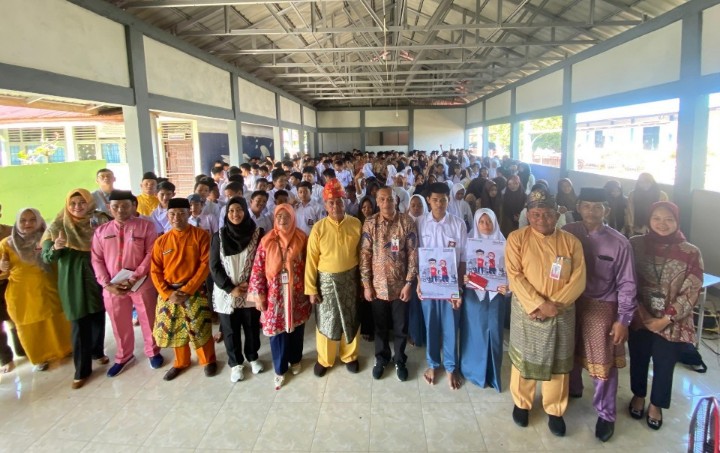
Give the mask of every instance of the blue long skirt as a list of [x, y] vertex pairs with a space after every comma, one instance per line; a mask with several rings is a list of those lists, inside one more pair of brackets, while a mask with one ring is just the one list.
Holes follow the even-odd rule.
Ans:
[[499, 293], [491, 300], [487, 291], [481, 301], [474, 290], [466, 290], [464, 294], [464, 299], [461, 308], [460, 333], [460, 353], [461, 359], [460, 366], [463, 376], [476, 385], [483, 387], [491, 386], [501, 393], [501, 370], [503, 351], [503, 326], [506, 301], [504, 296]]
[[414, 282], [411, 289], [411, 296], [408, 308], [408, 334], [413, 343], [417, 347], [424, 347], [426, 343], [426, 332], [425, 323], [422, 310], [421, 302], [417, 295], [417, 282]]

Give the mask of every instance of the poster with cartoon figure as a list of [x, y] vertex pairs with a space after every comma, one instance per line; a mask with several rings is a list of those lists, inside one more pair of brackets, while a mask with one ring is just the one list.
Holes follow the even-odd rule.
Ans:
[[419, 271], [420, 289], [423, 299], [448, 299], [459, 298], [459, 287], [455, 248], [419, 248]]
[[468, 288], [479, 290], [496, 291], [499, 286], [507, 285], [508, 283], [505, 265], [505, 241], [500, 240], [482, 239], [468, 239], [468, 243], [466, 249], [466, 271], [468, 278]]

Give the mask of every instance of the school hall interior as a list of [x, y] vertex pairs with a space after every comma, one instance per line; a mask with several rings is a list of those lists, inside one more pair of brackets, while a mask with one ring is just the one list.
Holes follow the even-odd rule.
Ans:
[[[117, 174], [117, 188], [137, 191], [145, 171], [173, 179], [180, 193], [191, 193], [194, 174], [205, 173], [217, 158], [235, 165], [256, 157], [352, 151], [397, 151], [466, 149], [477, 155], [506, 155], [530, 164], [534, 175], [555, 187], [560, 178], [570, 178], [575, 187], [601, 187], [610, 179], [618, 180], [628, 192], [641, 172], [650, 172], [681, 210], [681, 229], [702, 252], [706, 274], [720, 275], [720, 251], [715, 216], [720, 198], [720, 0], [299, 0], [2, 0], [0, 18], [0, 199], [6, 224], [20, 208], [32, 203], [58, 211], [69, 183], [93, 190], [96, 170], [107, 166]], [[698, 348], [709, 369], [702, 375], [683, 365], [676, 366], [671, 408], [665, 412], [663, 429], [656, 432], [629, 416], [627, 406], [631, 396], [628, 368], [621, 369], [615, 436], [604, 444], [594, 437], [596, 416], [591, 397], [592, 380], [585, 375], [585, 397], [569, 402], [566, 437], [549, 434], [538, 398], [527, 429], [518, 428], [511, 419], [512, 399], [506, 388], [501, 393], [466, 382], [459, 390], [450, 390], [443, 379], [433, 387], [424, 383], [425, 350], [408, 346], [410, 380], [372, 379], [373, 344], [361, 341], [361, 372], [354, 375], [337, 366], [320, 379], [311, 374], [316, 355], [313, 320], [306, 330], [302, 372], [278, 392], [273, 388], [271, 371], [232, 385], [222, 364], [218, 376], [208, 380], [196, 364], [174, 382], [163, 382], [162, 373], [139, 364], [111, 380], [101, 367], [81, 390], [71, 390], [72, 359], [66, 359], [40, 374], [20, 358], [13, 373], [0, 376], [0, 450], [5, 451], [309, 451], [556, 451], [687, 452], [692, 414], [701, 398], [720, 394], [717, 326], [704, 332]], [[704, 306], [717, 320], [718, 290], [708, 290]], [[270, 347], [264, 336], [259, 358], [270, 364]], [[108, 322], [105, 353], [112, 355], [115, 346]], [[503, 384], [509, 383], [510, 362], [505, 353]], [[142, 334], [136, 330], [136, 355], [142, 356]], [[223, 349], [218, 348], [218, 362], [228, 362]]]

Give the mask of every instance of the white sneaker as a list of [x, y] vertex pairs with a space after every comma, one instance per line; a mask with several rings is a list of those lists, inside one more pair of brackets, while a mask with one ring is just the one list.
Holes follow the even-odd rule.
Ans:
[[290, 365], [290, 369], [293, 375], [297, 375], [301, 372], [302, 368], [302, 366], [301, 362], [298, 362], [298, 363]]
[[264, 370], [264, 366], [263, 365], [259, 360], [255, 360], [250, 362], [251, 368], [253, 374], [258, 374]]
[[244, 366], [242, 365], [238, 365], [231, 368], [231, 376], [230, 378], [231, 382], [235, 383], [244, 380]]
[[279, 390], [282, 386], [285, 378], [284, 375], [275, 375], [274, 380], [274, 384], [275, 390]]

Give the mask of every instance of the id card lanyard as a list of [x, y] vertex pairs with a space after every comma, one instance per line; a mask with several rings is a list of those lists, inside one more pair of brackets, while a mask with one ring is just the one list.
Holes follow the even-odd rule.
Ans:
[[276, 236], [277, 245], [280, 251], [282, 263], [282, 269], [280, 273], [281, 288], [285, 321], [285, 331], [289, 333], [293, 331], [293, 324], [289, 286], [289, 274], [286, 261], [287, 253], [289, 246], [284, 252], [280, 240]]

